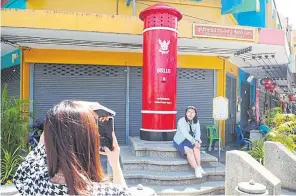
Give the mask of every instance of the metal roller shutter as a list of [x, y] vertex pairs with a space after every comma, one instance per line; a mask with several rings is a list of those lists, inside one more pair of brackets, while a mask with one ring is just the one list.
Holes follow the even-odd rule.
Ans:
[[197, 107], [197, 114], [200, 122], [201, 128], [201, 138], [203, 142], [203, 145], [207, 145], [208, 141], [207, 137], [207, 133], [205, 127], [207, 125], [211, 125], [215, 122], [212, 117], [212, 101], [214, 97], [214, 70], [190, 69], [178, 69], [177, 96], [177, 119], [178, 119], [184, 116], [186, 107], [191, 105]]
[[121, 143], [125, 143], [126, 138], [125, 123], [126, 117], [125, 106], [126, 100], [125, 96], [126, 88], [126, 71], [125, 67], [107, 66], [76, 65], [43, 64], [35, 64], [34, 73], [34, 110], [38, 119], [43, 119], [48, 109], [63, 100], [69, 99], [89, 101], [98, 101], [103, 105], [115, 111], [116, 111], [115, 125], [115, 129], [118, 140]]
[[[184, 117], [185, 108], [189, 105], [193, 105], [197, 107], [199, 119], [201, 124], [203, 144], [207, 144], [207, 136], [205, 126], [214, 123], [212, 116], [212, 100], [214, 96], [214, 71], [210, 70], [190, 69], [178, 69], [177, 96], [177, 118]], [[138, 67], [131, 67], [130, 72], [130, 136], [139, 136], [139, 131], [141, 127], [141, 123], [142, 91], [142, 68]]]
[[15, 66], [13, 67], [1, 70], [1, 89], [3, 89], [5, 83], [8, 84], [8, 95], [12, 97], [19, 98], [20, 96], [20, 66]]
[[129, 135], [132, 136], [139, 136], [141, 127], [141, 123], [142, 117], [141, 119], [142, 99], [142, 68], [140, 67], [131, 67], [130, 70], [130, 119], [130, 130]]

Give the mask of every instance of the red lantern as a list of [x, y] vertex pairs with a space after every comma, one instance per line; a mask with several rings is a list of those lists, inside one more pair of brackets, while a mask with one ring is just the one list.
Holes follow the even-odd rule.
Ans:
[[263, 85], [264, 85], [265, 89], [268, 90], [269, 90], [271, 85], [273, 82], [274, 81], [270, 78], [266, 77], [266, 78], [261, 79], [260, 84]]
[[288, 97], [290, 102], [294, 101], [294, 95], [289, 95]]

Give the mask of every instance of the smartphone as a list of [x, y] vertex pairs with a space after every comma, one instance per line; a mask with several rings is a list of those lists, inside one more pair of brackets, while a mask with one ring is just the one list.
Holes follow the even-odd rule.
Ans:
[[[98, 116], [97, 122], [100, 136], [100, 150], [101, 152], [105, 152], [104, 148], [105, 146], [109, 148], [112, 152], [113, 148], [113, 140], [112, 133], [114, 130], [114, 117], [116, 114], [116, 112], [110, 109], [99, 104], [97, 104], [98, 106], [96, 110], [94, 110]], [[103, 122], [102, 123], [99, 119], [102, 117], [108, 117], [108, 120], [106, 120]]]
[[111, 117], [109, 116], [114, 117], [116, 114], [116, 112], [108, 108], [101, 105], [99, 105], [99, 108], [93, 111], [98, 115], [99, 119], [101, 117], [106, 117], [108, 116]]
[[100, 150], [101, 152], [105, 152], [104, 148], [105, 146], [109, 148], [112, 152], [113, 148], [113, 140], [112, 133], [114, 130], [114, 117], [109, 117], [109, 119], [104, 121], [105, 122], [100, 122], [98, 119], [98, 126], [100, 137]]

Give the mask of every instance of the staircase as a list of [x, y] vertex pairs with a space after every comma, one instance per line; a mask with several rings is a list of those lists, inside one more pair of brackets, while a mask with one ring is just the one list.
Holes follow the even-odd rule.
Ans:
[[201, 163], [206, 173], [200, 180], [195, 177], [194, 170], [189, 165], [186, 159], [182, 158], [173, 146], [171, 142], [159, 142], [145, 141], [141, 140], [137, 137], [130, 137], [130, 146], [121, 147], [121, 161], [125, 178], [129, 187], [141, 184], [144, 186], [152, 188], [156, 191], [157, 195], [211, 195], [223, 194], [224, 192], [225, 166], [217, 161], [218, 159], [206, 153], [201, 153]]

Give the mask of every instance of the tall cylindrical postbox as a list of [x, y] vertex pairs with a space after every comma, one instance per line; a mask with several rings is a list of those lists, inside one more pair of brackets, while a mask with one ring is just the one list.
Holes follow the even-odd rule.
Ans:
[[147, 8], [140, 13], [140, 19], [144, 21], [143, 40], [143, 67], [142, 100], [142, 127], [140, 131], [140, 138], [144, 140], [155, 141], [165, 141], [172, 140], [176, 130], [176, 86], [177, 58], [177, 44], [178, 32], [177, 30], [178, 22], [182, 17], [181, 13], [174, 8], [164, 4], [157, 4]]

